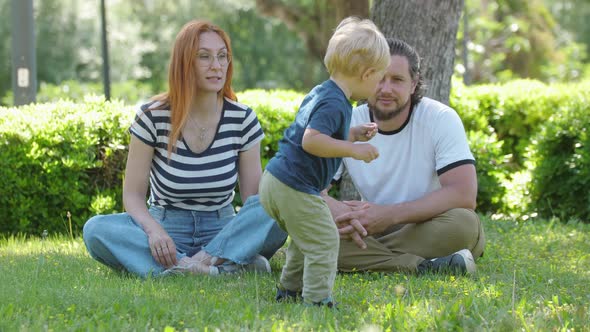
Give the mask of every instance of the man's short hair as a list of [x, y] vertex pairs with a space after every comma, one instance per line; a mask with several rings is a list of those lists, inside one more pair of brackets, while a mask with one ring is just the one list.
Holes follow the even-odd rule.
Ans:
[[349, 76], [354, 76], [362, 74], [367, 68], [374, 67], [380, 70], [386, 68], [390, 60], [389, 48], [386, 39], [377, 27], [371, 20], [354, 17], [348, 17], [339, 24], [329, 41], [324, 61], [325, 66], [331, 75], [337, 72]]

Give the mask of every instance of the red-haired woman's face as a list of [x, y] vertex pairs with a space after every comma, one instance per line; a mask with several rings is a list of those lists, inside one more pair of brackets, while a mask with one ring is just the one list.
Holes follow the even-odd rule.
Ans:
[[226, 79], [227, 70], [231, 59], [226, 46], [222, 38], [215, 32], [208, 31], [201, 34], [199, 40], [199, 49], [195, 55], [197, 75], [197, 86], [201, 91], [208, 92], [218, 92], [223, 89]]

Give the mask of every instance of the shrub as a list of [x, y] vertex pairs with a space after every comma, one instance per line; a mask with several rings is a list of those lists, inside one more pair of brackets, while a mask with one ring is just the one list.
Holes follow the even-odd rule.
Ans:
[[[67, 234], [67, 212], [71, 213], [76, 232], [92, 214], [122, 212], [122, 181], [129, 138], [127, 130], [136, 112], [119, 101], [106, 102], [101, 97], [88, 97], [80, 104], [64, 100], [51, 104], [40, 104], [14, 108], [0, 108], [0, 168], [4, 171], [0, 181], [0, 233], [38, 233], [44, 229]], [[528, 213], [537, 211], [544, 216], [556, 215], [568, 219], [573, 217], [587, 221], [590, 217], [590, 200], [587, 188], [590, 182], [590, 140], [588, 133], [590, 118], [588, 107], [590, 96], [590, 83], [549, 87], [533, 83], [531, 88], [522, 87], [520, 91], [527, 91], [536, 98], [515, 97], [517, 101], [505, 99], [503, 87], [456, 87], [451, 97], [451, 106], [457, 110], [464, 123], [471, 149], [476, 159], [479, 188], [478, 195], [478, 212]], [[263, 166], [274, 156], [285, 129], [292, 123], [304, 94], [293, 91], [248, 90], [238, 94], [239, 101], [251, 107], [257, 114], [266, 135], [261, 145]], [[517, 164], [508, 165], [510, 149], [506, 148], [508, 134], [518, 137], [518, 142], [532, 142], [523, 155], [526, 168], [519, 168]], [[509, 121], [497, 113], [509, 108], [516, 126], [527, 134], [509, 129]], [[504, 139], [500, 137], [495, 126], [502, 127]], [[530, 110], [532, 119], [526, 119], [528, 113], [522, 110]], [[235, 204], [241, 204], [237, 194]], [[552, 114], [545, 120], [541, 115]], [[548, 110], [539, 105], [553, 107]]]
[[248, 90], [238, 94], [238, 100], [252, 108], [256, 113], [263, 129], [265, 133], [265, 137], [261, 144], [263, 168], [278, 150], [278, 142], [282, 137], [284, 131], [293, 121], [300, 105], [305, 95], [291, 90], [271, 90], [271, 91], [256, 89], [258, 90]]
[[[570, 202], [565, 193], [556, 193], [557, 187], [551, 188], [550, 183], [557, 185], [570, 176], [565, 169], [558, 169], [557, 165], [563, 166], [564, 159], [573, 158], [575, 153], [564, 138], [551, 138], [551, 136], [564, 134], [563, 130], [545, 128], [555, 126], [573, 128], [569, 121], [574, 121], [572, 108], [583, 108], [587, 101], [590, 82], [547, 85], [537, 81], [527, 80], [517, 80], [501, 85], [484, 85], [469, 87], [455, 84], [450, 100], [451, 106], [457, 110], [464, 122], [467, 131], [490, 134], [489, 143], [500, 142], [501, 150], [497, 147], [480, 150], [475, 142], [481, 141], [481, 137], [477, 139], [470, 137], [470, 144], [478, 162], [479, 195], [485, 196], [478, 200], [487, 210], [488, 206], [493, 210], [514, 216], [533, 213], [539, 208], [543, 214], [550, 215], [549, 211], [562, 216], [571, 212], [559, 211], [560, 197]], [[576, 111], [581, 122], [589, 116], [582, 111]], [[558, 149], [559, 153], [552, 157], [552, 149]], [[490, 160], [482, 166], [481, 158]], [[550, 139], [557, 139], [560, 143], [550, 143]], [[560, 178], [559, 182], [550, 182], [553, 178]], [[503, 156], [505, 162], [496, 164]], [[498, 205], [497, 199], [503, 196]]]
[[451, 92], [450, 101], [450, 106], [457, 111], [463, 122], [467, 135], [471, 151], [476, 161], [476, 169], [478, 181], [477, 210], [484, 213], [492, 213], [505, 210], [504, 201], [506, 190], [502, 184], [507, 179], [509, 172], [507, 165], [510, 158], [503, 150], [503, 141], [498, 139], [494, 128], [489, 124], [487, 116], [481, 109], [481, 98], [473, 98], [471, 94], [484, 94], [485, 89], [466, 88], [463, 84], [456, 84]]
[[133, 110], [125, 107], [119, 102], [105, 102], [102, 98], [86, 99], [85, 104], [76, 104], [65, 101], [49, 104], [39, 104], [15, 108], [0, 108], [0, 169], [4, 170], [0, 181], [0, 207], [1, 233], [38, 233], [43, 230], [66, 232], [65, 226], [67, 211], [71, 212], [73, 224], [78, 230], [91, 214], [108, 213], [121, 210], [121, 190], [122, 170], [128, 142], [127, 128], [134, 114]]
[[510, 156], [512, 171], [518, 171], [523, 166], [526, 147], [530, 144], [530, 137], [538, 132], [539, 127], [567, 97], [552, 86], [548, 86], [541, 82], [533, 80], [515, 80], [502, 85], [496, 84], [482, 85], [465, 88], [459, 85], [460, 92], [454, 92], [449, 103], [463, 116], [467, 116], [465, 120], [467, 129], [481, 130], [488, 125], [493, 127], [498, 139], [503, 142], [502, 150], [504, 155]]
[[574, 218], [579, 219], [585, 222], [590, 222], [590, 148], [590, 91], [590, 83], [584, 89], [574, 90], [567, 93], [565, 88], [561, 90], [568, 98], [553, 110], [553, 114], [535, 137], [529, 149], [527, 167], [531, 174], [531, 182], [530, 191], [532, 206], [542, 217], [556, 216], [566, 220]]

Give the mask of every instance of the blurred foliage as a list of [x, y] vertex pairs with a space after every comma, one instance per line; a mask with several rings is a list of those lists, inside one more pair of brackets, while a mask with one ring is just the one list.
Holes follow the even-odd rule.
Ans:
[[[180, 1], [133, 0], [129, 1], [113, 0], [107, 2], [107, 14], [110, 68], [112, 83], [133, 80], [148, 84], [154, 93], [167, 89], [167, 68], [171, 49], [177, 33], [184, 24], [193, 19], [207, 19], [225, 29], [232, 39], [235, 69], [234, 88], [239, 91], [248, 88], [289, 88], [302, 90], [328, 77], [321, 63], [310, 58], [305, 47], [294, 32], [290, 31], [280, 20], [257, 16], [253, 1], [226, 0]], [[97, 15], [98, 2], [86, 0], [46, 0], [35, 3], [35, 24], [37, 51], [38, 82], [57, 83], [69, 80], [102, 83], [102, 57], [100, 31], [100, 19]], [[0, 99], [10, 88], [10, 21], [10, 0], [0, 0], [0, 52], [5, 60], [0, 65]], [[120, 95], [115, 84], [111, 90], [113, 95]], [[4, 105], [13, 104], [10, 99], [2, 98]]]
[[[590, 16], [590, 1], [586, 0], [545, 0], [545, 2], [555, 18], [564, 30], [560, 31], [563, 33], [571, 36], [571, 38], [585, 45], [590, 50], [590, 26], [588, 19]], [[587, 52], [586, 57], [586, 61], [590, 60], [589, 57], [590, 56]]]
[[[582, 78], [588, 65], [583, 62], [587, 60], [587, 48], [589, 44], [575, 43], [574, 36], [578, 31], [568, 32], [556, 22], [543, 0], [504, 0], [490, 1], [466, 0], [464, 15], [467, 15], [467, 31], [464, 18], [459, 29], [457, 44], [456, 70], [469, 84], [503, 82], [517, 78], [531, 78], [549, 82], [578, 80]], [[582, 6], [590, 11], [590, 2]], [[590, 22], [586, 22], [586, 26], [590, 27]], [[465, 30], [468, 37], [465, 42]]]
[[[215, 22], [228, 32], [233, 41], [235, 69], [234, 84], [237, 91], [256, 88], [307, 90], [327, 77], [321, 59], [311, 55], [310, 46], [301, 36], [301, 31], [292, 31], [283, 20], [260, 15], [254, 0], [185, 0], [173, 1], [151, 0], [108, 0], [107, 15], [111, 78], [113, 82], [136, 80], [149, 85], [154, 93], [166, 90], [168, 58], [175, 36], [181, 26], [191, 19], [204, 18]], [[503, 82], [516, 78], [533, 78], [548, 82], [577, 80], [590, 74], [590, 69], [587, 48], [590, 42], [590, 2], [586, 0], [500, 0], [492, 1], [466, 0], [469, 39], [467, 66], [463, 61], [462, 54], [463, 29], [459, 30], [456, 61], [459, 74], [466, 67], [473, 83]], [[45, 0], [34, 2], [37, 55], [38, 82], [56, 84], [69, 80], [101, 83], [102, 68], [99, 7], [98, 1], [82, 0]], [[11, 0], [0, 0], [0, 99], [11, 89]], [[305, 13], [314, 13], [316, 2], [305, 0], [280, 0]], [[322, 16], [307, 14], [310, 27]]]
[[[83, 83], [73, 80], [67, 80], [58, 85], [41, 82], [36, 98], [37, 103], [47, 103], [62, 100], [67, 100], [77, 102], [83, 102], [88, 95], [103, 96], [103, 87], [102, 83], [90, 82]], [[115, 100], [119, 100], [128, 105], [140, 104], [146, 101], [155, 94], [151, 89], [151, 86], [146, 83], [135, 81], [114, 82], [111, 88], [113, 92], [111, 94], [111, 99]], [[12, 103], [13, 97], [11, 90], [0, 100], [0, 104], [8, 104]]]

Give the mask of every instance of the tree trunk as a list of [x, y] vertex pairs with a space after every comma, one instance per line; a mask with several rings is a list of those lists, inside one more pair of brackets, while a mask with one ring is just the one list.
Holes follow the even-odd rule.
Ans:
[[339, 200], [361, 200], [361, 197], [353, 183], [351, 178], [346, 168], [345, 167], [343, 172], [339, 187]]
[[451, 78], [454, 70], [455, 44], [459, 21], [464, 4], [464, 0], [415, 0], [411, 1], [403, 0], [374, 0], [371, 15], [372, 19], [387, 37], [395, 37], [403, 40], [415, 47], [422, 59], [422, 73], [427, 86], [426, 96], [430, 97], [448, 105], [451, 83]]
[[[379, 27], [386, 37], [395, 37], [403, 40], [415, 47], [422, 59], [422, 74], [427, 86], [426, 96], [448, 104], [451, 85], [451, 79], [454, 69], [455, 43], [460, 17], [464, 4], [464, 0], [415, 0], [411, 1], [405, 0], [374, 0], [371, 12], [371, 18]], [[344, 200], [352, 200], [361, 198], [346, 171], [340, 184], [340, 198]]]

